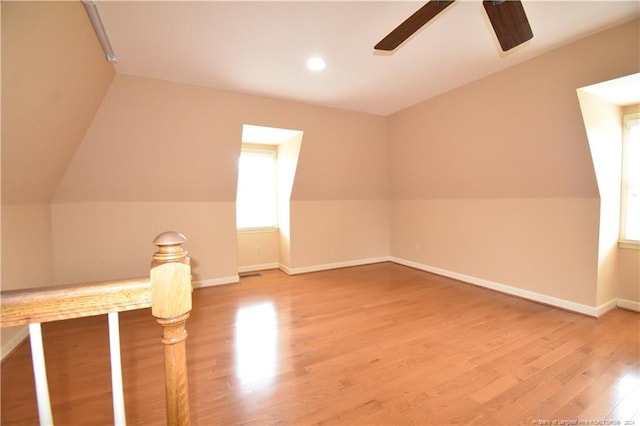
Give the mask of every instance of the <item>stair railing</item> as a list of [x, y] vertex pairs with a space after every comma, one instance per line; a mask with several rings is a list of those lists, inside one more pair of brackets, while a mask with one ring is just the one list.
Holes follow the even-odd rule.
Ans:
[[39, 420], [41, 425], [53, 425], [53, 418], [50, 403], [42, 338], [41, 323], [104, 314], [108, 314], [114, 419], [115, 425], [125, 425], [126, 421], [120, 352], [118, 312], [151, 307], [152, 314], [163, 329], [161, 341], [164, 346], [167, 425], [190, 425], [185, 342], [187, 335], [185, 323], [190, 314], [192, 293], [190, 263], [187, 253], [181, 246], [187, 239], [179, 232], [166, 232], [157, 236], [153, 242], [158, 248], [151, 263], [150, 278], [119, 280], [0, 292], [0, 327], [28, 325], [30, 338]]

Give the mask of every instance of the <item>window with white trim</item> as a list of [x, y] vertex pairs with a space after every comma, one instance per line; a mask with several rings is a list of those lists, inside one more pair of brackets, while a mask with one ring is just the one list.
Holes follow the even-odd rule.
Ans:
[[640, 114], [629, 114], [624, 117], [622, 162], [621, 207], [620, 236], [620, 243], [640, 248]]
[[258, 148], [242, 148], [239, 163], [236, 205], [236, 223], [238, 229], [276, 228], [278, 224], [277, 199], [277, 177], [276, 146], [266, 146]]

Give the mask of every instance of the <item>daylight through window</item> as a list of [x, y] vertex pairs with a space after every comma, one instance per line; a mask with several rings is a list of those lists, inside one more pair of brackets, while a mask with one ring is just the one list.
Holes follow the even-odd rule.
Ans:
[[623, 242], [631, 242], [640, 243], [640, 114], [631, 114], [624, 117], [623, 159], [622, 166], [621, 205], [621, 216], [620, 239]]
[[278, 226], [277, 217], [277, 175], [276, 152], [275, 147], [271, 148], [265, 145], [265, 149], [242, 149], [239, 164], [236, 210], [237, 229], [274, 228]]

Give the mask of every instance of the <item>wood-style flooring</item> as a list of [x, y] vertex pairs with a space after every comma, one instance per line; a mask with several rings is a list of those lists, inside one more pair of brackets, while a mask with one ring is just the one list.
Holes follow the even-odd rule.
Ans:
[[[545, 306], [391, 263], [379, 264], [293, 276], [277, 271], [262, 272], [260, 277], [243, 278], [239, 284], [195, 290], [194, 305], [188, 325], [187, 353], [192, 425], [271, 424], [551, 424], [569, 420], [592, 424], [640, 425], [640, 314], [617, 309], [597, 319]], [[105, 316], [45, 324], [43, 330], [54, 419], [58, 425], [100, 425], [113, 423], [109, 376], [107, 321]], [[129, 425], [159, 425], [165, 422], [162, 346], [159, 341], [160, 329], [147, 309], [121, 314], [121, 337], [127, 416]], [[29, 344], [25, 343], [1, 365], [1, 421], [3, 425], [32, 425], [37, 423]]]

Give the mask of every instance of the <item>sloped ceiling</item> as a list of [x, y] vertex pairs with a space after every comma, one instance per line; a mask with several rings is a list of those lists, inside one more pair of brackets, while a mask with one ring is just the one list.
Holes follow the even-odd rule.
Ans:
[[[120, 74], [176, 81], [385, 115], [498, 70], [523, 61], [558, 46], [638, 16], [639, 2], [550, 2], [524, 1], [535, 33], [535, 39], [507, 54], [501, 54], [479, 3], [459, 1], [390, 55], [376, 54], [371, 46], [424, 2], [117, 2], [99, 2], [100, 11], [119, 59], [115, 69]], [[106, 62], [81, 2], [22, 2], [2, 1], [2, 203], [50, 202], [98, 108], [114, 76], [114, 67]], [[303, 67], [308, 54], [324, 54], [329, 66], [323, 74], [313, 74]]]
[[[502, 53], [480, 1], [459, 0], [446, 9], [391, 54], [376, 52], [372, 46], [426, 2], [418, 1], [101, 1], [97, 3], [117, 58], [117, 73], [200, 85], [383, 115], [387, 115], [589, 35], [632, 19], [640, 15], [640, 1], [523, 1], [534, 35], [533, 39], [506, 53]], [[328, 66], [321, 74], [306, 70], [306, 60], [313, 55], [322, 55]]]
[[50, 201], [70, 161], [104, 96], [114, 75], [114, 69], [106, 60], [81, 2], [22, 2], [2, 1], [2, 203], [33, 203]]

